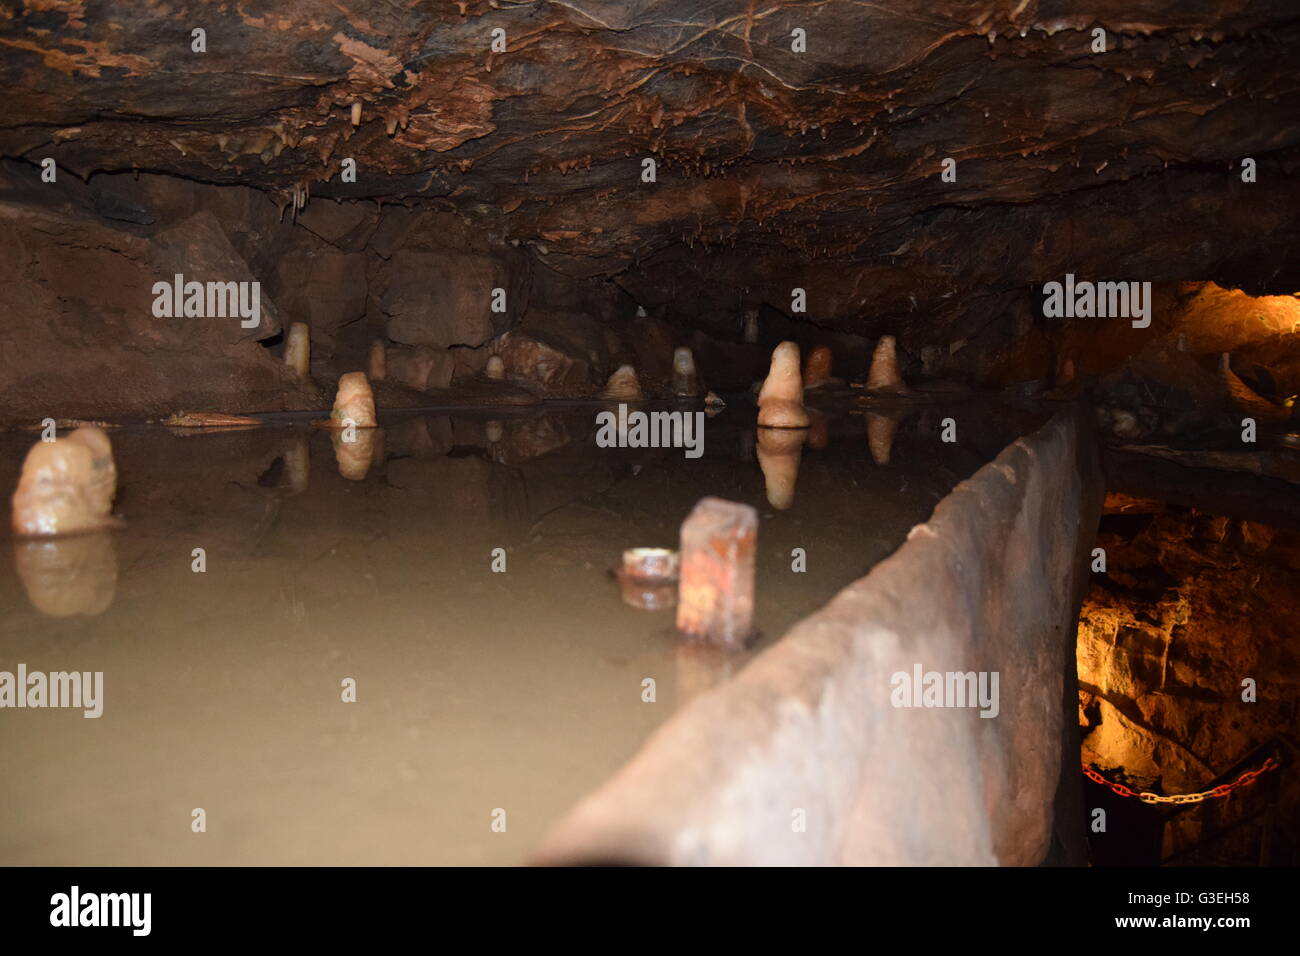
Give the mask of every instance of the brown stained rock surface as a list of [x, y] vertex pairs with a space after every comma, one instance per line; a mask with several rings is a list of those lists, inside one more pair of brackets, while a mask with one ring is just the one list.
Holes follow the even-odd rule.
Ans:
[[[906, 364], [939, 353], [939, 371], [997, 384], [1050, 376], [1061, 367], [1061, 330], [1043, 324], [1030, 286], [1065, 275], [1218, 283], [1287, 296], [1295, 292], [1300, 143], [1300, 25], [1290, 0], [1244, 4], [995, 2], [773, 3], [761, 10], [735, 0], [702, 6], [673, 0], [604, 4], [466, 2], [409, 6], [371, 0], [315, 0], [255, 7], [142, 1], [98, 6], [18, 0], [0, 21], [0, 83], [8, 93], [0, 154], [17, 162], [0, 194], [0, 215], [48, 217], [39, 231], [22, 224], [5, 311], [57, 318], [67, 307], [48, 295], [116, 286], [83, 309], [131, 325], [140, 288], [157, 268], [141, 241], [172, 245], [190, 266], [223, 246], [207, 222], [161, 237], [193, 215], [211, 212], [250, 271], [265, 282], [270, 325], [259, 336], [225, 333], [209, 346], [210, 371], [182, 355], [152, 375], [123, 354], [105, 366], [135, 384], [119, 406], [172, 401], [192, 382], [240, 396], [242, 410], [304, 406], [254, 354], [228, 351], [275, 332], [271, 305], [310, 325], [331, 378], [378, 332], [401, 344], [474, 349], [522, 321], [539, 274], [600, 281], [579, 295], [593, 316], [613, 317], [606, 292], [623, 292], [654, 315], [736, 342], [747, 314], [776, 342], [793, 322], [870, 339], [893, 331]], [[595, 386], [628, 355], [599, 358], [584, 384]], [[507, 313], [484, 313], [489, 288], [508, 291]], [[61, 171], [58, 184], [30, 183], [46, 157]], [[206, 30], [206, 52], [190, 49], [195, 24]], [[47, 404], [64, 392], [53, 362]], [[32, 368], [33, 359], [6, 348], [5, 362]], [[807, 311], [793, 311], [791, 289], [807, 291]], [[1241, 181], [1241, 161], [1257, 162], [1256, 182]], [[641, 182], [645, 158], [657, 161], [656, 182]], [[956, 181], [939, 177], [944, 158], [956, 160]], [[493, 29], [505, 31], [505, 52], [489, 49]], [[340, 176], [344, 159], [357, 162], [355, 183]], [[1105, 52], [1093, 51], [1095, 28], [1104, 29]], [[794, 30], [805, 32], [806, 51], [792, 49]]]

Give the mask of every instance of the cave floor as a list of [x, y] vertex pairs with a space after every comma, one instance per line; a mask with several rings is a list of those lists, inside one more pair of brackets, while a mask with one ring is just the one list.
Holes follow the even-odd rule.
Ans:
[[[12, 709], [0, 747], [0, 862], [8, 864], [478, 864], [523, 862], [556, 817], [620, 766], [674, 709], [742, 664], [677, 642], [671, 613], [626, 607], [610, 572], [627, 546], [675, 546], [680, 522], [706, 493], [753, 504], [760, 514], [756, 621], [760, 648], [893, 551], [949, 490], [1042, 419], [1035, 414], [965, 401], [957, 443], [940, 442], [941, 406], [913, 409], [900, 421], [888, 465], [872, 461], [863, 415], [827, 410], [803, 452], [793, 504], [784, 511], [770, 507], [754, 447], [753, 407], [733, 406], [707, 424], [704, 456], [692, 461], [679, 449], [600, 448], [595, 441], [595, 405], [447, 415], [389, 415], [361, 480], [344, 478], [330, 433], [289, 418], [266, 427], [203, 432], [130, 425], [112, 430], [119, 477], [117, 531], [40, 543], [10, 540], [0, 551], [0, 670], [103, 672], [103, 715], [87, 720], [78, 709]], [[0, 485], [11, 489], [33, 434], [0, 433]], [[807, 571], [791, 570], [796, 547], [806, 550]], [[206, 832], [191, 831], [196, 807], [206, 814]], [[491, 570], [496, 548], [504, 549], [505, 572]], [[341, 700], [348, 678], [355, 680], [355, 703]], [[506, 810], [504, 833], [491, 828], [497, 809]], [[655, 680], [655, 702], [643, 701], [646, 678]]]

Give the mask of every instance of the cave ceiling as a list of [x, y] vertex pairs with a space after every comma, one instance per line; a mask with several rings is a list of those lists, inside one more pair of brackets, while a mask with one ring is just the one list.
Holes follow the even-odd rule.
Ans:
[[[682, 269], [699, 268], [684, 250], [731, 252], [734, 270], [770, 268], [771, 261], [852, 263], [856, 293], [899, 285], [883, 269], [912, 264], [911, 284], [941, 285], [954, 273], [979, 272], [969, 248], [981, 247], [987, 273], [1042, 252], [1047, 273], [1096, 248], [1148, 259], [1152, 278], [1205, 278], [1234, 269], [1263, 286], [1291, 283], [1295, 265], [1260, 253], [1290, 242], [1300, 160], [1300, 9], [1293, 0], [1101, 0], [1089, 5], [1041, 0], [948, 0], [920, 2], [630, 0], [626, 2], [406, 2], [402, 0], [299, 0], [293, 3], [120, 0], [23, 0], [0, 9], [0, 79], [6, 98], [0, 153], [34, 163], [47, 156], [84, 179], [100, 172], [149, 171], [262, 189], [285, 208], [305, 189], [308, 202], [341, 198], [446, 206], [498, 239], [532, 248], [560, 269], [583, 275], [614, 274], [658, 262]], [[1258, 218], [1212, 249], [1214, 221], [1245, 202]], [[1236, 168], [1244, 156], [1256, 158], [1264, 184], [1245, 195]], [[1090, 234], [1053, 259], [1063, 231]], [[345, 158], [357, 161], [356, 183], [340, 181]], [[1205, 228], [1211, 247], [1188, 242], [1188, 230]], [[941, 163], [956, 161], [956, 182], [942, 180]], [[646, 158], [656, 162], [656, 182], [642, 182]], [[195, 28], [204, 30], [206, 52], [191, 50]], [[1093, 52], [1098, 26], [1105, 31], [1106, 52]], [[497, 29], [504, 31], [505, 53], [491, 50]]]

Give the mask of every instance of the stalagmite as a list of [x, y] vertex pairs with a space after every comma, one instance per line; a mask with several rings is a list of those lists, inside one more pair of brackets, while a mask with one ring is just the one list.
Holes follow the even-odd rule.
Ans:
[[757, 311], [749, 311], [745, 312], [742, 338], [745, 343], [752, 344], [757, 344], [759, 340], [759, 324]]
[[493, 355], [488, 358], [485, 370], [486, 377], [493, 380], [503, 380], [505, 377], [505, 368], [503, 358], [499, 355]]
[[758, 424], [763, 427], [782, 428], [806, 428], [809, 424], [809, 418], [803, 406], [803, 391], [799, 363], [799, 349], [795, 343], [787, 341], [777, 346], [772, 355], [769, 373], [762, 386], [758, 398]]
[[114, 523], [110, 512], [116, 491], [116, 471], [109, 438], [98, 426], [83, 426], [64, 439], [38, 442], [28, 453], [12, 501], [12, 526], [15, 534], [37, 536], [71, 534], [111, 527]]
[[674, 350], [672, 366], [672, 384], [674, 395], [681, 397], [696, 397], [699, 393], [699, 383], [693, 354], [690, 348], [680, 347]]
[[808, 438], [809, 430], [759, 428], [757, 436], [757, 459], [765, 479], [766, 493], [769, 504], [777, 510], [786, 510], [793, 504], [796, 482], [801, 459], [802, 446]]
[[310, 375], [310, 333], [308, 325], [302, 322], [295, 322], [290, 325], [286, 338], [286, 343], [284, 355], [286, 364], [301, 377], [306, 378]]
[[362, 117], [362, 101], [356, 100], [351, 103], [351, 122], [352, 126], [357, 127], [360, 125]]
[[631, 402], [642, 400], [642, 391], [634, 368], [630, 365], [622, 365], [610, 376], [604, 389], [601, 397], [608, 400]]
[[817, 346], [810, 351], [806, 360], [803, 376], [803, 389], [810, 389], [819, 387], [827, 383], [831, 379], [832, 353], [830, 348], [826, 346]]
[[343, 375], [340, 379], [331, 417], [330, 426], [342, 429], [349, 418], [357, 428], [373, 428], [377, 426], [376, 411], [372, 390], [365, 374], [361, 372], [351, 372]]
[[892, 394], [901, 395], [911, 393], [898, 372], [895, 337], [886, 334], [879, 339], [873, 354], [867, 385], [868, 390], [877, 394]]
[[113, 603], [118, 575], [118, 566], [113, 535], [104, 531], [61, 538], [25, 539], [14, 542], [15, 568], [32, 605], [45, 616], [56, 617], [80, 615], [94, 616], [105, 612]]
[[383, 381], [387, 374], [387, 360], [385, 343], [379, 340], [375, 340], [371, 343], [368, 355], [368, 377], [371, 382]]
[[880, 466], [889, 464], [894, 438], [900, 422], [899, 416], [867, 411], [866, 418], [868, 442], [873, 461]]
[[757, 513], [753, 507], [713, 497], [705, 497], [697, 504], [681, 527], [678, 604], [676, 626], [682, 633], [725, 647], [741, 649], [752, 633], [753, 625]]

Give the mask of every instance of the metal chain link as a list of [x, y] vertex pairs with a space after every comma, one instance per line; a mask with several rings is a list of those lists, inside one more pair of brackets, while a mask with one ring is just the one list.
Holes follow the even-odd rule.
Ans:
[[1229, 784], [1222, 784], [1204, 792], [1189, 794], [1165, 796], [1149, 792], [1137, 792], [1122, 784], [1110, 782], [1098, 772], [1087, 765], [1083, 765], [1083, 773], [1090, 779], [1099, 784], [1106, 786], [1118, 795], [1126, 797], [1135, 797], [1147, 804], [1186, 804], [1199, 803], [1207, 799], [1226, 797], [1235, 790], [1253, 784], [1259, 776], [1280, 766], [1276, 759], [1270, 755], [1259, 769], [1246, 772]]

